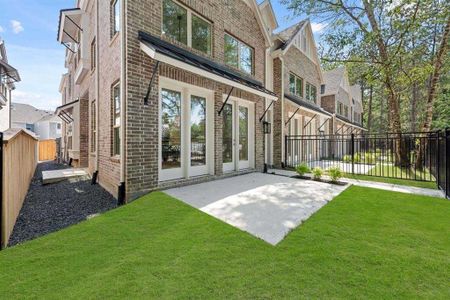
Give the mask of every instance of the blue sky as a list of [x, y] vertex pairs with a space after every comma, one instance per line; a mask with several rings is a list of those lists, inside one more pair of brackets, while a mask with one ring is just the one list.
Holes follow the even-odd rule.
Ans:
[[[23, 81], [16, 84], [16, 89], [13, 93], [13, 101], [30, 104], [41, 109], [55, 109], [62, 101], [58, 91], [61, 75], [65, 72], [64, 65], [64, 58], [65, 48], [56, 41], [59, 10], [63, 8], [69, 8], [74, 6], [75, 0], [0, 0], [0, 37], [5, 41], [9, 63], [18, 69]], [[293, 24], [303, 18], [293, 18], [288, 10], [276, 0], [271, 0], [279, 23], [279, 30]], [[320, 25], [312, 23], [315, 30], [320, 29]]]

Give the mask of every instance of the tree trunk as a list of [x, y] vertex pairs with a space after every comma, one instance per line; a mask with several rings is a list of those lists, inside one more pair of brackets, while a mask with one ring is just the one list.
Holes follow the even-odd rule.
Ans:
[[[444, 31], [438, 51], [434, 61], [434, 68], [431, 79], [427, 94], [426, 111], [425, 119], [421, 127], [421, 132], [430, 132], [432, 122], [434, 101], [436, 97], [437, 86], [442, 68], [444, 59], [446, 58], [447, 53], [448, 43], [450, 32], [450, 17], [448, 17]], [[423, 157], [425, 147], [421, 145], [416, 153], [417, 160], [416, 161], [416, 169], [423, 169], [423, 165], [424, 161]]]
[[[384, 42], [371, 3], [367, 0], [363, 0], [364, 8], [369, 22], [375, 37], [375, 39], [381, 60], [381, 66], [384, 72], [383, 77], [386, 89], [388, 93], [388, 111], [390, 130], [397, 135], [394, 135], [401, 140], [401, 128], [400, 107], [399, 98], [394, 88], [392, 72], [389, 54], [385, 42]], [[409, 166], [409, 159], [405, 148], [402, 142], [397, 142], [394, 147], [395, 161], [395, 165], [400, 166]]]
[[418, 94], [419, 94], [418, 86], [417, 82], [414, 82], [412, 88], [412, 90], [410, 102], [410, 130], [411, 132], [415, 132], [416, 131], [417, 113], [416, 109], [417, 109]]

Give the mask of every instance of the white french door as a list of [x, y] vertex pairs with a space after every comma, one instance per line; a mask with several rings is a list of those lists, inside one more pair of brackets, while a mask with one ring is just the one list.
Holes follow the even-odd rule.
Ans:
[[227, 172], [251, 168], [254, 168], [254, 104], [235, 98], [233, 98], [228, 100], [222, 113], [223, 123], [223, 130], [222, 135], [223, 141], [222, 145], [223, 161], [223, 171]]
[[213, 92], [166, 78], [160, 77], [160, 132], [159, 155], [159, 180], [161, 181], [181, 178], [185, 178], [213, 173], [214, 165], [213, 153], [214, 143], [214, 134], [213, 113], [214, 109]]

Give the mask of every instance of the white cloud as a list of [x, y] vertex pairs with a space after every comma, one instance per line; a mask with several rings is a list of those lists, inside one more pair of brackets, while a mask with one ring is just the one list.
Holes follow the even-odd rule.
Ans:
[[56, 98], [59, 94], [53, 95], [43, 96], [42, 94], [38, 93], [23, 91], [18, 89], [13, 91], [12, 96], [12, 102], [17, 103], [23, 103], [31, 105], [39, 109], [50, 110], [54, 110], [57, 106], [61, 105], [61, 98]]
[[315, 22], [311, 23], [311, 26], [313, 33], [319, 33], [329, 24], [325, 23], [313, 23]]
[[23, 31], [24, 31], [24, 27], [22, 25], [20, 21], [15, 20], [11, 20], [10, 23], [11, 23], [11, 27], [14, 33], [17, 34]]
[[4, 32], [4, 29], [1, 25], [0, 28], [0, 33]]

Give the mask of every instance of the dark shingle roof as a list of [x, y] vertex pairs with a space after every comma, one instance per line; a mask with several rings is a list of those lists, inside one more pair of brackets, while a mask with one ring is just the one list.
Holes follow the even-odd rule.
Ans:
[[284, 96], [291, 101], [299, 105], [300, 106], [304, 107], [325, 115], [331, 116], [331, 113], [328, 112], [314, 103], [307, 101], [306, 101], [295, 95], [290, 94], [286, 93]]

